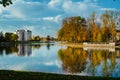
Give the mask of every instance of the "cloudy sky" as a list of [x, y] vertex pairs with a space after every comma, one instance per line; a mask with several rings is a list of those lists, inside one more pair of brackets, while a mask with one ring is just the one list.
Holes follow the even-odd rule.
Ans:
[[27, 29], [32, 30], [33, 34], [34, 35], [47, 36], [45, 35], [56, 36], [56, 35], [57, 30], [61, 27], [61, 20], [66, 17], [75, 16], [79, 16], [86, 17], [90, 16], [90, 14], [94, 11], [100, 13], [106, 9], [119, 10], [120, 6], [120, 0], [112, 1], [114, 0], [13, 0], [13, 5], [8, 6], [5, 8], [1, 6], [0, 7], [0, 31], [7, 32], [14, 32], [18, 29]]

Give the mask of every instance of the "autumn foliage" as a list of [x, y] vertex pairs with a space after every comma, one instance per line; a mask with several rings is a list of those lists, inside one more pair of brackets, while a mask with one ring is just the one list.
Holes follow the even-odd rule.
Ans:
[[78, 48], [69, 47], [65, 48], [58, 50], [58, 57], [62, 63], [62, 68], [64, 72], [68, 73], [72, 73], [72, 74], [85, 72], [87, 73], [91, 73], [93, 77], [95, 74], [96, 76], [96, 70], [97, 72], [96, 68], [101, 66], [102, 65], [104, 66], [100, 69], [99, 69], [102, 75], [105, 76], [110, 76], [111, 74], [112, 73], [113, 73], [116, 67], [115, 68], [116, 64], [116, 58], [120, 58], [120, 52], [118, 51], [116, 55], [115, 53], [117, 52], [112, 52], [108, 50], [99, 50], [95, 49], [94, 51], [94, 49], [88, 50], [89, 51], [82, 49], [84, 48]]
[[[116, 28], [114, 16], [113, 14], [115, 14], [109, 11], [107, 11], [105, 12], [99, 17], [97, 17], [96, 13], [94, 11], [92, 14], [89, 18], [86, 19], [79, 16], [77, 16], [66, 18], [62, 20], [62, 27], [59, 29], [57, 34], [58, 40], [62, 41], [75, 42], [87, 42], [85, 41], [94, 42], [111, 42], [109, 41], [114, 42], [115, 40], [116, 33], [116, 29], [115, 26]], [[100, 20], [101, 21], [97, 22], [98, 18]]]

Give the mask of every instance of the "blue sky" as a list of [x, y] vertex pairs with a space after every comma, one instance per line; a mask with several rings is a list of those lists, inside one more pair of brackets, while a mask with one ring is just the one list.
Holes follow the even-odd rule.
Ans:
[[120, 0], [112, 1], [114, 0], [13, 0], [13, 5], [11, 5], [5, 8], [1, 6], [0, 7], [0, 31], [7, 32], [14, 32], [18, 29], [28, 29], [33, 31], [33, 35], [47, 36], [48, 35], [52, 36], [56, 36], [56, 33], [59, 28], [60, 30], [61, 24], [61, 20], [66, 17], [75, 16], [89, 17], [93, 11], [96, 11], [98, 13], [102, 13], [100, 12], [107, 10], [105, 9], [114, 10], [119, 10], [120, 6]]

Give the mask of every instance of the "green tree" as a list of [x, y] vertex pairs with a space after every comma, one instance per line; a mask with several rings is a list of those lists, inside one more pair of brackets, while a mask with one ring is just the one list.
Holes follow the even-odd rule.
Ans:
[[35, 36], [34, 40], [36, 41], [40, 41], [41, 40], [39, 35], [37, 36]]
[[0, 32], [0, 42], [4, 41], [4, 37], [2, 32]]
[[50, 35], [47, 35], [47, 41], [48, 41], [52, 40], [50, 39]]
[[1, 4], [5, 7], [11, 5], [9, 4], [13, 4], [12, 1], [12, 0], [1, 0], [0, 3]]
[[18, 37], [18, 35], [17, 34], [13, 34], [12, 32], [11, 37], [11, 41], [17, 41]]
[[18, 35], [13, 33], [6, 32], [5, 35], [5, 41], [16, 41], [18, 39]]

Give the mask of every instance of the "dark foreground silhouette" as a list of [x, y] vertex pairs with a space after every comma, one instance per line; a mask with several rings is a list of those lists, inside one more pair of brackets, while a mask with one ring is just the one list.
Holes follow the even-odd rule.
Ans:
[[56, 74], [50, 73], [35, 72], [31, 72], [19, 71], [14, 71], [0, 70], [0, 80], [120, 80], [120, 78], [116, 78], [106, 77], [91, 77], [83, 76], [69, 75]]

